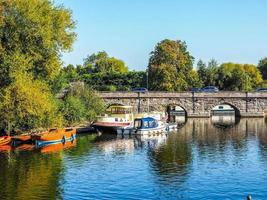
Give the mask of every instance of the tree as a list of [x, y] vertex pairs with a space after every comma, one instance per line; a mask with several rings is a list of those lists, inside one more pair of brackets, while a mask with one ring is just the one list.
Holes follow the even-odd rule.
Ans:
[[84, 70], [88, 73], [113, 73], [115, 72], [120, 73], [124, 73], [128, 72], [128, 68], [123, 61], [113, 57], [109, 57], [107, 53], [104, 51], [100, 52], [96, 53], [98, 54], [93, 54], [84, 59], [84, 63], [83, 65], [86, 70]]
[[69, 51], [75, 38], [75, 34], [73, 31], [75, 24], [71, 16], [71, 12], [62, 6], [55, 6], [51, 0], [36, 0], [32, 1], [16, 0], [2, 0], [0, 3], [0, 97], [1, 98], [0, 109], [1, 122], [4, 127], [19, 128], [28, 129], [39, 127], [60, 126], [61, 118], [57, 111], [57, 103], [51, 93], [51, 88], [57, 90], [52, 86], [60, 71], [61, 61], [60, 56], [63, 51]]
[[202, 86], [204, 83], [204, 86], [207, 82], [207, 76], [206, 78], [207, 71], [207, 67], [205, 63], [201, 60], [199, 60], [197, 64], [197, 72], [201, 82], [202, 82]]
[[38, 80], [34, 80], [31, 76], [21, 72], [17, 72], [14, 76], [14, 81], [7, 87], [1, 92], [0, 101], [1, 101], [0, 110], [1, 115], [0, 116], [1, 126], [6, 129], [20, 129], [27, 130], [35, 128], [57, 126], [61, 126], [63, 121], [61, 116], [58, 111], [57, 107], [57, 103], [54, 99], [50, 92], [49, 88], [45, 84]]
[[208, 66], [206, 70], [206, 80], [205, 85], [210, 85], [215, 86], [217, 85], [218, 77], [218, 66], [219, 68], [217, 61], [214, 59], [213, 59], [208, 62]]
[[79, 80], [80, 78], [78, 73], [77, 72], [76, 68], [71, 64], [68, 65], [62, 69], [62, 71], [68, 83], [69, 82], [74, 82]]
[[264, 80], [266, 80], [267, 78], [267, 57], [264, 58], [259, 61], [258, 67], [261, 73]]
[[61, 6], [54, 6], [50, 0], [36, 0], [32, 1], [16, 0], [2, 0], [0, 3], [0, 7], [3, 12], [0, 13], [2, 23], [0, 25], [0, 76], [0, 87], [7, 86], [11, 80], [10, 79], [9, 73], [13, 65], [14, 56], [22, 56], [28, 59], [27, 72], [33, 74], [34, 78], [38, 78], [47, 81], [53, 79], [59, 72], [61, 63], [60, 58], [60, 53], [63, 51], [69, 51], [75, 38], [75, 33], [72, 31], [75, 25], [71, 17], [71, 12]]
[[260, 72], [256, 66], [248, 64], [243, 64], [227, 63], [223, 63], [219, 68], [218, 70], [219, 84], [218, 84], [221, 89], [228, 90], [241, 90], [248, 91], [260, 85], [263, 82]]
[[60, 109], [63, 114], [65, 121], [66, 124], [69, 125], [82, 122], [87, 121], [91, 122], [96, 119], [97, 116], [103, 113], [105, 109], [103, 100], [89, 87], [87, 86], [82, 87], [77, 84], [70, 88], [69, 92], [66, 96], [61, 103], [61, 107]]
[[155, 90], [180, 91], [187, 89], [189, 86], [188, 80], [191, 72], [193, 68], [193, 63], [194, 59], [187, 50], [186, 43], [179, 40], [177, 41], [166, 39], [157, 44], [153, 52], [151, 52], [151, 56], [149, 60], [148, 68], [149, 76], [149, 83], [150, 89]]

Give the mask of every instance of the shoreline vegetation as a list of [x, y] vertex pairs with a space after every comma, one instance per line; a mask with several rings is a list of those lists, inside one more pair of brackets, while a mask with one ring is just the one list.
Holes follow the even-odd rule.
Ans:
[[[214, 59], [205, 64], [202, 60], [195, 62], [194, 58], [187, 49], [185, 41], [165, 39], [159, 42], [151, 53], [146, 71], [131, 71], [122, 60], [110, 56], [103, 50], [86, 57], [81, 65], [72, 65], [62, 66], [61, 53], [70, 51], [77, 36], [74, 30], [76, 25], [73, 19], [71, 10], [67, 9], [62, 5], [56, 6], [53, 1], [47, 0], [26, 1], [22, 0], [2, 0], [0, 4], [0, 126], [1, 132], [28, 132], [32, 130], [43, 129], [77, 125], [86, 122], [94, 121], [98, 115], [103, 113], [105, 109], [103, 100], [97, 96], [97, 91], [129, 91], [133, 88], [144, 87], [154, 91], [186, 91], [212, 84], [222, 90], [245, 91], [251, 91], [258, 87], [267, 87], [267, 58], [260, 59], [258, 66], [250, 64], [224, 63], [220, 64]], [[65, 95], [60, 97], [61, 92]]]

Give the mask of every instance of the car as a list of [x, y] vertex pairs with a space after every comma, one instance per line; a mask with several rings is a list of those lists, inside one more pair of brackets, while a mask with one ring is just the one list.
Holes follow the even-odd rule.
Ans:
[[192, 87], [191, 92], [201, 92], [201, 88], [193, 88]]
[[207, 86], [203, 88], [202, 87], [201, 92], [219, 92], [219, 89], [217, 87], [213, 86]]
[[134, 88], [133, 87], [132, 92], [142, 93], [144, 93], [148, 92], [148, 89], [143, 87], [142, 87], [138, 88]]
[[259, 92], [267, 92], [267, 88], [258, 88], [254, 91]]

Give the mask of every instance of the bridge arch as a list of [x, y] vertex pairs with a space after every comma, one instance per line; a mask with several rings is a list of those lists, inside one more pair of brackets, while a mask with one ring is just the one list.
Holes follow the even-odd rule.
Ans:
[[231, 103], [224, 101], [218, 101], [218, 102], [211, 104], [211, 105], [208, 109], [210, 113], [209, 115], [212, 116], [212, 109], [216, 107], [216, 106], [223, 105], [227, 105], [234, 109], [235, 115], [236, 117], [240, 117], [241, 115], [240, 108], [233, 103]]
[[186, 123], [187, 117], [187, 110], [180, 104], [172, 103], [170, 104], [169, 104], [165, 107], [167, 115], [167, 120], [169, 123], [184, 124]]

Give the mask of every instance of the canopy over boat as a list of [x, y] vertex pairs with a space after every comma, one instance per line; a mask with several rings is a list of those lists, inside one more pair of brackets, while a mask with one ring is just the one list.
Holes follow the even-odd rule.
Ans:
[[151, 117], [147, 117], [143, 118], [138, 118], [134, 120], [134, 127], [137, 129], [149, 129], [158, 127], [158, 121], [155, 119]]

